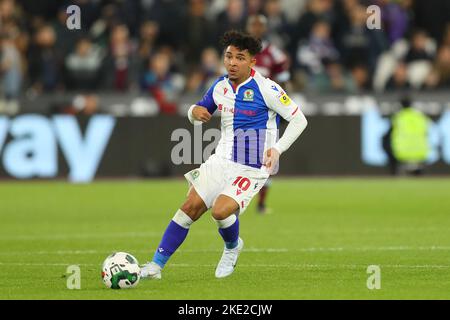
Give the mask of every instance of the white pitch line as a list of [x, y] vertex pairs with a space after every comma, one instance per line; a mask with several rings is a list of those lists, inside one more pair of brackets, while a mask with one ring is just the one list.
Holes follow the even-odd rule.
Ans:
[[142, 233], [120, 233], [104, 234], [100, 233], [94, 234], [66, 234], [44, 235], [28, 235], [6, 236], [0, 236], [0, 240], [10, 240], [14, 241], [27, 240], [33, 241], [38, 240], [62, 240], [85, 239], [98, 239], [107, 238], [105, 239], [114, 238], [135, 238], [156, 237], [160, 237], [162, 233], [152, 232], [144, 232]]
[[[284, 268], [307, 269], [318, 269], [325, 268], [323, 269], [336, 268], [360, 268], [367, 269], [368, 265], [364, 264], [339, 264], [337, 265], [331, 264], [275, 264], [240, 264], [239, 267], [262, 268]], [[423, 269], [445, 269], [450, 268], [450, 265], [402, 265], [398, 264], [396, 265], [378, 265], [382, 268], [400, 268]], [[205, 264], [201, 265], [189, 264], [171, 264], [168, 266], [177, 267], [209, 267], [214, 268], [217, 266], [214, 264]]]
[[[305, 269], [366, 269], [368, 265], [364, 264], [293, 264], [240, 264], [239, 267], [250, 268], [276, 268]], [[16, 266], [39, 267], [66, 267], [70, 265], [77, 265], [81, 267], [100, 267], [100, 264], [88, 264], [80, 263], [82, 264], [60, 263], [10, 263], [0, 262], [0, 266]], [[450, 265], [399, 265], [401, 264], [393, 265], [382, 265], [381, 263], [380, 268], [405, 269], [450, 269]], [[217, 264], [169, 264], [167, 268], [196, 268], [200, 267], [211, 268], [215, 268]]]
[[25, 263], [5, 262], [0, 262], [0, 265], [5, 266], [24, 266], [39, 267], [56, 266], [67, 267], [71, 265], [86, 266], [102, 266], [98, 264], [87, 264], [67, 263]]
[[[88, 255], [105, 254], [109, 254], [113, 251], [110, 252], [106, 250], [59, 250], [55, 251], [27, 251], [5, 252], [0, 252], [0, 256], [29, 255]], [[282, 248], [277, 249], [273, 248], [262, 249], [252, 248], [244, 249], [244, 251], [249, 252], [275, 253], [280, 253], [289, 252], [290, 250]], [[181, 249], [176, 252], [191, 253], [217, 253], [222, 252], [222, 249], [207, 249], [195, 250], [187, 249], [183, 250]], [[134, 250], [133, 253], [136, 254], [152, 254], [153, 250]], [[119, 249], [115, 251], [120, 251]]]
[[[129, 232], [127, 233], [103, 233], [81, 234], [60, 234], [38, 235], [1, 235], [0, 240], [9, 241], [7, 240], [13, 241], [30, 240], [28, 241], [47, 240], [62, 240], [85, 239], [101, 239], [124, 238], [146, 238], [159, 237], [163, 236], [161, 232]], [[199, 231], [195, 234], [202, 235], [216, 235], [218, 231], [212, 230], [210, 231]]]
[[[322, 252], [355, 252], [353, 251], [361, 252], [384, 251], [450, 251], [450, 246], [420, 246], [416, 247], [412, 246], [389, 246], [385, 247], [346, 247], [348, 248], [340, 247], [316, 247], [292, 249], [282, 248], [248, 248], [243, 250], [244, 252], [257, 253], [286, 253], [305, 252], [309, 253]], [[26, 251], [4, 252], [0, 252], [0, 256], [32, 255], [85, 255], [110, 254], [111, 252], [104, 250], [58, 250], [54, 251]], [[181, 249], [177, 252], [186, 253], [217, 253], [222, 252], [222, 249]], [[152, 250], [136, 250], [132, 252], [135, 254], [151, 254]]]
[[[22, 235], [0, 235], [0, 240], [22, 241], [47, 240], [61, 240], [84, 239], [94, 239], [129, 238], [141, 238], [162, 237], [162, 232], [150, 232], [134, 232], [100, 233], [68, 234]], [[450, 229], [446, 228], [425, 227], [420, 229], [414, 228], [377, 229], [360, 229], [356, 230], [352, 229], [341, 229], [337, 230], [335, 229], [307, 230], [301, 230], [305, 234], [317, 233], [326, 234], [340, 234], [344, 233], [365, 234], [377, 233], [380, 234], [406, 233], [423, 232], [427, 233], [442, 232], [447, 233]], [[208, 231], [200, 230], [196, 230], [196, 235], [214, 235], [218, 232], [212, 229]], [[293, 231], [288, 230], [277, 232], [284, 235], [289, 234], [293, 234]]]

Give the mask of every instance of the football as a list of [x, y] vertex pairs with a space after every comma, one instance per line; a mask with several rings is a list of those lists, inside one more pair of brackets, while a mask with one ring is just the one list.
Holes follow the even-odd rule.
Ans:
[[124, 252], [115, 252], [108, 256], [103, 263], [102, 268], [102, 278], [105, 285], [109, 288], [114, 289], [118, 289], [131, 288], [136, 287], [139, 282], [140, 278], [140, 269], [139, 264], [136, 258], [132, 255], [128, 253]]

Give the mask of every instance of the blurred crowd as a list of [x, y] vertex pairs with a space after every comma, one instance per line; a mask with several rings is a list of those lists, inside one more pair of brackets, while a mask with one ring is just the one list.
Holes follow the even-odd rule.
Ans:
[[[217, 76], [223, 73], [219, 38], [227, 29], [249, 30], [249, 16], [264, 15], [265, 28], [260, 35], [283, 55], [283, 84], [296, 91], [339, 92], [352, 93], [370, 90], [382, 91], [411, 89], [422, 90], [450, 88], [450, 1], [440, 0], [179, 0], [75, 0], [71, 1], [51, 0], [0, 0], [0, 66], [1, 96], [3, 100], [15, 100], [24, 94], [34, 96], [46, 93], [81, 91], [94, 92], [98, 90], [147, 93], [154, 97], [162, 110], [171, 113], [176, 109], [177, 97], [183, 94], [202, 94]], [[73, 3], [81, 8], [81, 30], [70, 30], [67, 26], [67, 7]], [[381, 29], [368, 29], [367, 20], [371, 15], [366, 9], [375, 3], [381, 10]]]

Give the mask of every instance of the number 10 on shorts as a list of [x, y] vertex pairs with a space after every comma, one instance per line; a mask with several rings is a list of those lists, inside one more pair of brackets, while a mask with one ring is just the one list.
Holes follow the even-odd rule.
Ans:
[[237, 185], [240, 190], [238, 190], [239, 194], [241, 190], [244, 191], [245, 191], [250, 187], [251, 183], [249, 179], [241, 176], [238, 176], [235, 181], [234, 181], [232, 185], [235, 186]]

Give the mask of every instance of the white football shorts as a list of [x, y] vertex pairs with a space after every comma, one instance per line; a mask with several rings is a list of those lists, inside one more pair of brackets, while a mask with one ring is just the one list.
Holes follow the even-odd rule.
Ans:
[[185, 174], [185, 177], [188, 181], [195, 189], [204, 202], [208, 209], [210, 209], [219, 195], [225, 195], [230, 197], [236, 201], [239, 205], [239, 214], [242, 214], [248, 206], [251, 200], [259, 191], [263, 187], [270, 175], [267, 171], [265, 167], [259, 169], [236, 163], [232, 161], [218, 157], [215, 153], [207, 161], [202, 164], [199, 168], [192, 170]]

